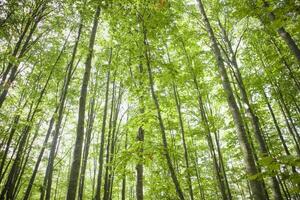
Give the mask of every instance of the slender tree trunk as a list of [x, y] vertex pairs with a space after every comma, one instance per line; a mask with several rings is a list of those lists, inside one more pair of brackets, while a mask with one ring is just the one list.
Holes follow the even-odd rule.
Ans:
[[300, 137], [296, 127], [290, 111], [285, 101], [282, 93], [280, 88], [278, 84], [275, 84], [277, 93], [279, 97], [279, 104], [283, 112], [284, 114], [285, 112], [285, 117], [288, 121], [290, 125], [290, 128], [293, 133], [293, 134], [295, 137], [298, 145], [300, 146]]
[[[98, 162], [98, 171], [97, 180], [96, 191], [95, 195], [94, 200], [100, 200], [101, 196], [101, 192], [102, 174], [103, 169], [104, 151], [105, 133], [106, 121], [107, 115], [107, 111], [109, 94], [110, 76], [110, 69], [108, 69], [107, 75], [106, 90], [105, 97], [105, 101], [103, 115], [101, 131], [100, 148]], [[112, 52], [112, 48], [110, 52], [109, 64], [111, 64]]]
[[[121, 200], [126, 200], [126, 164], [127, 164], [126, 162], [123, 168], [123, 174], [122, 183], [121, 196]], [[126, 131], [125, 142], [125, 151], [127, 150], [128, 142], [128, 134]]]
[[180, 97], [176, 86], [174, 82], [173, 85], [173, 91], [176, 105], [179, 121], [180, 128], [181, 132], [182, 142], [184, 150], [184, 157], [186, 168], [187, 173], [186, 176], [188, 184], [189, 189], [190, 199], [193, 200], [194, 198], [192, 184], [191, 176], [190, 171], [189, 159], [188, 150], [185, 137], [185, 133], [182, 116], [181, 109]]
[[[219, 189], [221, 193], [223, 199], [225, 200], [229, 198], [230, 199], [228, 195], [227, 197], [225, 185], [223, 180], [224, 180], [220, 171], [219, 165], [218, 164], [218, 160], [215, 152], [215, 148], [212, 139], [210, 126], [207, 117], [206, 112], [204, 108], [203, 102], [200, 90], [198, 83], [197, 78], [193, 70], [192, 66], [190, 66], [191, 74], [192, 74], [193, 82], [197, 93], [198, 107], [199, 105], [200, 115], [202, 120], [204, 124], [206, 135], [206, 137], [211, 156], [213, 160], [214, 170], [217, 180]], [[189, 62], [189, 57], [188, 57], [184, 43], [182, 42], [184, 46], [184, 50], [188, 60]]]
[[[144, 198], [143, 191], [144, 183], [144, 176], [143, 178], [144, 168], [143, 164], [144, 162], [144, 158], [143, 154], [144, 150], [144, 130], [142, 125], [141, 125], [138, 130], [136, 139], [140, 145], [138, 151], [138, 158], [139, 158], [138, 162], [136, 166], [136, 199], [139, 200], [143, 200]], [[142, 60], [139, 61], [141, 62], [139, 65], [139, 77], [138, 86], [141, 91], [141, 94], [139, 98], [139, 111], [141, 115], [143, 115], [145, 110], [144, 105], [144, 84], [142, 80], [144, 80], [142, 78], [144, 74], [144, 70], [142, 62]]]
[[[41, 161], [49, 138], [53, 127], [54, 121], [54, 115], [53, 115], [50, 120], [48, 129], [44, 140], [43, 145], [37, 160], [33, 171], [30, 179], [26, 190], [24, 195], [23, 200], [28, 200], [30, 196], [31, 191], [36, 175]], [[56, 113], [56, 112], [57, 111], [53, 112]]]
[[110, 160], [110, 147], [112, 144], [113, 120], [115, 105], [115, 91], [116, 85], [115, 83], [116, 73], [114, 73], [113, 80], [113, 86], [112, 93], [110, 114], [108, 132], [107, 138], [106, 153], [106, 164], [105, 168], [104, 185], [104, 191], [103, 200], [110, 199], [108, 198], [109, 190], [109, 184], [108, 186], [109, 178], [109, 165], [111, 165]]
[[23, 156], [23, 161], [21, 166], [22, 166], [20, 170], [20, 174], [16, 182], [15, 190], [13, 196], [14, 199], [17, 199], [17, 195], [18, 195], [21, 188], [21, 185], [22, 177], [25, 172], [26, 168], [29, 158], [33, 145], [34, 142], [38, 135], [41, 125], [42, 120], [40, 120], [37, 124], [36, 129], [35, 127], [35, 132], [32, 139], [28, 138], [27, 147], [26, 145], [25, 152], [28, 148], [27, 154], [26, 152]]
[[[295, 143], [295, 148], [298, 156], [300, 156], [300, 139], [296, 132], [294, 133], [295, 128], [292, 123], [294, 123], [293, 122], [292, 118], [287, 116], [289, 112], [288, 107], [287, 109], [285, 102], [284, 104], [284, 99], [280, 88], [278, 84], [270, 77], [269, 80], [272, 86], [273, 91], [278, 95], [276, 99], [278, 103], [280, 109], [285, 121], [287, 127], [289, 132], [291, 135]], [[266, 68], [266, 66], [261, 57], [260, 59], [263, 67]]]
[[[89, 152], [90, 145], [92, 132], [93, 128], [94, 121], [95, 115], [95, 96], [91, 98], [90, 109], [88, 117], [87, 129], [86, 133], [85, 144], [83, 153], [83, 157], [82, 166], [80, 174], [79, 187], [78, 199], [81, 200], [83, 199], [84, 190], [85, 176], [86, 169]], [[96, 94], [95, 92], [94, 96]]]
[[[232, 200], [232, 196], [226, 172], [222, 154], [220, 144], [220, 138], [218, 135], [217, 130], [215, 126], [215, 122], [212, 120], [211, 124], [212, 128], [214, 134], [216, 147], [219, 160], [219, 166], [222, 179], [224, 182], [225, 189], [227, 193], [228, 199]], [[207, 97], [209, 113], [212, 117], [213, 116], [213, 112], [211, 106], [210, 108], [211, 103], [210, 102], [208, 94]]]
[[138, 154], [139, 154], [139, 162], [136, 166], [136, 199], [139, 200], [143, 200], [143, 154], [143, 149], [144, 135], [144, 131], [142, 127], [139, 127], [137, 136], [137, 140], [141, 146], [140, 146]]
[[71, 170], [69, 179], [67, 195], [67, 200], [75, 200], [77, 192], [78, 181], [80, 169], [82, 153], [82, 149], [84, 138], [84, 131], [85, 111], [86, 101], [88, 85], [90, 77], [90, 74], [92, 66], [93, 51], [96, 35], [98, 24], [100, 13], [100, 6], [98, 6], [95, 13], [92, 31], [90, 36], [89, 47], [89, 52], [86, 61], [85, 66], [85, 70], [82, 82], [80, 97], [79, 102], [79, 110], [77, 127], [76, 134], [75, 148], [74, 148], [72, 165], [71, 166]]
[[[33, 9], [33, 12], [31, 16], [34, 19], [28, 19], [23, 32], [21, 34], [12, 54], [12, 56], [18, 59], [22, 58], [27, 50], [28, 50], [29, 43], [33, 35], [33, 34], [37, 27], [39, 22], [41, 21], [44, 16], [43, 12], [44, 12], [47, 6], [47, 2], [42, 1], [38, 3], [37, 4], [36, 8]], [[1, 90], [0, 99], [0, 110], [5, 100], [8, 93], [8, 91], [15, 79], [19, 65], [18, 63], [16, 64], [9, 62], [1, 81], [0, 86], [4, 86], [2, 92]], [[29, 32], [22, 46], [22, 42], [29, 29]], [[9, 77], [6, 79], [8, 75], [9, 73]], [[30, 25], [32, 25], [31, 27], [30, 29]]]
[[113, 166], [115, 150], [116, 141], [116, 137], [118, 133], [119, 130], [117, 130], [117, 123], [120, 110], [121, 103], [122, 97], [122, 83], [120, 83], [119, 88], [119, 92], [118, 96], [114, 113], [112, 128], [112, 134], [110, 150], [110, 155], [109, 162], [110, 164], [108, 169], [109, 175], [108, 173], [107, 186], [108, 196], [107, 194], [108, 199], [112, 199], [112, 188], [113, 184], [114, 170]]
[[156, 109], [160, 127], [162, 139], [164, 150], [164, 156], [166, 157], [167, 163], [171, 177], [175, 186], [176, 191], [179, 199], [183, 200], [185, 199], [176, 174], [171, 159], [168, 148], [168, 144], [166, 135], [165, 128], [161, 114], [161, 112], [157, 96], [156, 95], [154, 88], [154, 84], [153, 77], [151, 69], [151, 65], [149, 47], [147, 37], [147, 31], [144, 26], [144, 24], [143, 24], [144, 44], [145, 48], [145, 52], [144, 52], [147, 65], [147, 68], [151, 93]]
[[216, 155], [214, 146], [211, 134], [211, 130], [210, 127], [204, 107], [201, 94], [196, 75], [194, 72], [192, 65], [183, 40], [181, 40], [182, 46], [183, 44], [183, 49], [187, 59], [192, 77], [193, 81], [197, 94], [198, 105], [199, 107], [201, 118], [204, 124], [206, 135], [207, 140], [211, 155], [213, 159], [214, 169], [218, 184], [219, 189], [222, 195], [222, 198], [226, 200], [227, 198], [231, 199], [231, 195], [229, 187], [228, 186], [227, 193], [226, 192], [226, 186], [224, 180], [224, 178], [220, 170], [220, 168], [218, 164], [218, 160]]
[[215, 138], [215, 142], [217, 147], [217, 150], [219, 158], [219, 162], [220, 170], [222, 174], [224, 181], [225, 188], [227, 192], [228, 198], [228, 199], [232, 199], [232, 196], [228, 181], [228, 178], [227, 177], [225, 168], [222, 154], [220, 146], [219, 137], [217, 137], [217, 133], [214, 131]]
[[214, 169], [218, 184], [219, 189], [222, 195], [222, 199], [225, 200], [226, 200], [230, 197], [226, 195], [226, 189], [223, 177], [222, 177], [218, 163], [218, 160], [215, 152], [215, 148], [212, 139], [210, 126], [207, 117], [206, 112], [204, 108], [202, 97], [200, 91], [197, 80], [195, 76], [193, 76], [193, 79], [196, 90], [197, 91], [198, 103], [200, 111], [201, 119], [203, 120], [206, 133], [206, 137], [210, 152], [211, 156], [213, 160]]
[[62, 53], [66, 44], [65, 42], [64, 46], [61, 51], [53, 66], [43, 87], [40, 93], [36, 103], [34, 107], [32, 102], [30, 110], [27, 117], [27, 122], [29, 122], [29, 124], [24, 127], [20, 140], [20, 144], [17, 151], [16, 157], [13, 164], [9, 174], [8, 177], [7, 181], [1, 193], [0, 199], [3, 199], [5, 195], [8, 200], [13, 198], [13, 196], [12, 196], [14, 192], [16, 182], [20, 172], [21, 160], [24, 149], [27, 139], [28, 139], [31, 128], [30, 123], [34, 120], [35, 116], [38, 111], [41, 102], [46, 92], [49, 82], [51, 78], [56, 65], [59, 60]]
[[4, 168], [4, 166], [8, 153], [12, 140], [17, 128], [16, 126], [18, 125], [20, 117], [20, 115], [15, 115], [13, 122], [13, 123], [10, 130], [9, 135], [8, 142], [7, 140], [6, 145], [4, 153], [1, 161], [0, 168], [0, 175], [1, 179], [0, 180], [0, 184], [2, 181], [2, 176], [5, 174], [2, 174], [2, 172]]
[[61, 172], [61, 168], [59, 168], [58, 175], [56, 179], [56, 185], [54, 193], [54, 200], [56, 200], [58, 195], [58, 190], [59, 180]]
[[[18, 177], [20, 174], [22, 162], [22, 158], [27, 139], [29, 137], [29, 133], [31, 128], [28, 124], [27, 126], [25, 126], [22, 132], [22, 134], [20, 138], [20, 142], [17, 151], [16, 156], [13, 163], [7, 178], [7, 180], [1, 193], [0, 199], [6, 199], [8, 200], [13, 199], [13, 195]], [[33, 106], [33, 102], [30, 107], [30, 110], [27, 117], [27, 122], [32, 122], [32, 118], [33, 120], [31, 113], [33, 110], [33, 114], [35, 112]]]
[[82, 21], [81, 21], [79, 26], [76, 40], [74, 45], [72, 54], [70, 62], [67, 64], [66, 69], [66, 74], [63, 85], [61, 91], [58, 108], [57, 117], [57, 122], [56, 120], [53, 136], [50, 152], [47, 168], [46, 178], [45, 185], [44, 186], [46, 190], [46, 194], [45, 198], [46, 200], [50, 200], [51, 196], [52, 183], [53, 169], [54, 162], [56, 149], [58, 148], [58, 141], [63, 115], [66, 100], [69, 86], [73, 74], [72, 74], [74, 67], [75, 56], [76, 56], [78, 45], [80, 38], [83, 25], [82, 26]]
[[[290, 34], [284, 27], [279, 27], [277, 30], [277, 32], [282, 39], [287, 45], [292, 53], [296, 58], [300, 65], [300, 50], [295, 41]], [[268, 14], [271, 22], [275, 21], [276, 19], [275, 13], [271, 12]], [[267, 1], [263, 0], [263, 5], [267, 10], [269, 7], [269, 3]]]
[[289, 132], [291, 135], [293, 139], [295, 144], [295, 148], [298, 156], [300, 156], [300, 145], [294, 132], [292, 128], [285, 112], [282, 105], [281, 106], [281, 102], [278, 102], [280, 109], [285, 121], [287, 127]]
[[273, 110], [270, 104], [267, 96], [265, 92], [266, 91], [262, 91], [263, 95], [269, 111], [270, 113], [275, 127], [281, 142], [281, 144], [282, 144], [285, 151], [286, 155], [290, 155], [290, 152], [287, 145], [280, 128], [276, 118]]
[[[222, 25], [220, 21], [218, 21], [222, 32], [224, 40], [227, 44], [230, 56], [227, 57], [231, 59], [229, 61], [233, 67], [234, 71], [234, 75], [241, 95], [241, 99], [243, 103], [247, 116], [249, 117], [256, 140], [259, 145], [259, 150], [263, 157], [269, 156], [269, 152], [261, 130], [260, 125], [259, 119], [254, 112], [254, 111], [248, 97], [245, 86], [244, 85], [242, 76], [239, 69], [235, 52], [233, 50], [232, 45], [228, 37], [227, 33], [225, 29]], [[275, 200], [282, 200], [282, 195], [281, 193], [279, 184], [276, 178], [277, 177], [272, 177], [271, 179], [273, 195]]]
[[197, 179], [198, 187], [200, 194], [200, 196], [201, 200], [205, 200], [206, 199], [205, 196], [203, 188], [201, 183], [200, 174], [199, 172], [197, 160], [198, 158], [196, 154], [196, 151], [195, 153], [195, 157], [194, 162], [196, 174]]
[[274, 46], [277, 52], [277, 53], [281, 58], [281, 60], [284, 66], [287, 70], [290, 77], [294, 82], [296, 87], [298, 90], [299, 92], [300, 90], [300, 83], [298, 79], [295, 75], [295, 74], [292, 69], [292, 67], [288, 62], [285, 57], [276, 41], [272, 36], [271, 39], [270, 39]]
[[[205, 12], [204, 7], [201, 0], [197, 0], [199, 6], [200, 12], [204, 21], [205, 25], [207, 31], [212, 44], [212, 52], [214, 53], [217, 64], [222, 81], [223, 88], [226, 95], [229, 107], [233, 116], [234, 121], [237, 131], [239, 143], [240, 143], [244, 159], [247, 174], [251, 176], [255, 175], [259, 172], [256, 167], [255, 161], [253, 157], [253, 153], [248, 141], [247, 134], [245, 130], [242, 118], [235, 99], [233, 93], [229, 80], [223, 61], [220, 50], [217, 43], [215, 36], [208, 19]], [[262, 182], [256, 179], [252, 180], [249, 180], [254, 197], [257, 200], [265, 200], [265, 197]]]

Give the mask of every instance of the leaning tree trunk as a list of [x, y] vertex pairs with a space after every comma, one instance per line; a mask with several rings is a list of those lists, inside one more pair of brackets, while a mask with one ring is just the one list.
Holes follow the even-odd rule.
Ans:
[[271, 35], [270, 38], [270, 39], [275, 48], [278, 55], [279, 57], [280, 55], [280, 59], [283, 65], [287, 70], [290, 77], [293, 81], [297, 90], [300, 92], [300, 83], [295, 73], [292, 68], [292, 67], [288, 62], [282, 51], [276, 41]]
[[91, 100], [90, 104], [90, 108], [88, 118], [87, 128], [85, 142], [83, 153], [83, 157], [82, 166], [80, 174], [79, 186], [78, 197], [79, 200], [82, 200], [83, 198], [84, 191], [85, 175], [87, 163], [89, 152], [90, 145], [91, 141], [91, 138], [93, 127], [95, 115], [95, 101], [96, 91], [95, 93]]
[[231, 197], [229, 194], [232, 194], [229, 192], [230, 190], [228, 186], [228, 195], [226, 193], [226, 184], [224, 183], [224, 179], [220, 170], [220, 168], [218, 164], [218, 160], [216, 155], [214, 146], [211, 134], [211, 131], [209, 123], [207, 117], [206, 111], [205, 111], [202, 98], [196, 75], [194, 72], [190, 58], [186, 49], [186, 48], [185, 44], [183, 40], [181, 40], [182, 46], [183, 44], [183, 49], [188, 63], [190, 72], [192, 76], [193, 84], [196, 90], [198, 103], [201, 119], [203, 121], [204, 129], [205, 127], [206, 137], [211, 156], [213, 160], [214, 170], [217, 180], [219, 189], [221, 193], [222, 197], [223, 200], [231, 199]]
[[[26, 190], [24, 195], [23, 200], [28, 200], [30, 195], [31, 191], [35, 178], [37, 174], [38, 169], [44, 153], [48, 140], [52, 131], [53, 126], [54, 122], [54, 115], [53, 115], [50, 120], [48, 129], [44, 140], [43, 145], [37, 160], [33, 171], [30, 179]], [[56, 113], [56, 112], [57, 111], [53, 112]]]
[[37, 137], [40, 129], [42, 120], [40, 119], [41, 120], [37, 123], [37, 127], [35, 128], [35, 132], [32, 139], [28, 138], [28, 143], [26, 149], [25, 147], [25, 152], [27, 148], [28, 150], [26, 154], [24, 154], [23, 159], [22, 168], [21, 166], [20, 174], [16, 183], [15, 190], [13, 196], [14, 199], [19, 199], [17, 197], [21, 189], [21, 184], [23, 175], [25, 172], [27, 164], [29, 160], [29, 157], [33, 147], [33, 144]]
[[[205, 12], [204, 7], [201, 0], [197, 0], [202, 17], [205, 24], [206, 29], [212, 44], [212, 51], [215, 57], [221, 78], [224, 91], [226, 95], [228, 104], [230, 108], [233, 117], [237, 132], [238, 138], [242, 151], [244, 159], [246, 171], [248, 175], [253, 176], [258, 173], [253, 155], [253, 153], [249, 143], [241, 115], [235, 99], [226, 70], [224, 65], [222, 56], [219, 48], [212, 28]], [[265, 200], [265, 196], [262, 182], [256, 179], [251, 179], [253, 180], [249, 180], [251, 188], [253, 195], [256, 200]]]
[[2, 174], [2, 170], [3, 171], [7, 156], [8, 156], [9, 149], [17, 128], [18, 123], [19, 125], [20, 115], [18, 114], [14, 116], [13, 122], [9, 131], [9, 137], [6, 143], [6, 146], [4, 151], [3, 156], [1, 159], [0, 168], [0, 184], [2, 180], [2, 176], [4, 176], [4, 174]]
[[[236, 56], [236, 53], [233, 51], [232, 44], [230, 41], [227, 32], [219, 20], [218, 22], [220, 27], [223, 35], [224, 40], [226, 43], [228, 48], [229, 54], [225, 50], [224, 53], [230, 55], [227, 55], [227, 57], [229, 62], [233, 67], [233, 71], [241, 96], [242, 104], [246, 112], [246, 113], [250, 119], [250, 122], [252, 126], [256, 140], [259, 145], [259, 150], [263, 157], [271, 156], [267, 148], [267, 145], [263, 136], [263, 134], [261, 130], [260, 125], [259, 119], [254, 112], [253, 107], [249, 100], [243, 80], [242, 76], [239, 69]], [[275, 176], [271, 177], [272, 189], [275, 200], [282, 200], [282, 195], [281, 193], [279, 184]]]
[[98, 24], [100, 13], [100, 6], [98, 6], [95, 13], [93, 25], [89, 43], [89, 50], [85, 65], [85, 70], [82, 82], [79, 103], [79, 110], [77, 127], [76, 132], [76, 137], [75, 146], [73, 154], [73, 158], [69, 180], [68, 187], [67, 195], [66, 200], [75, 200], [77, 192], [78, 181], [80, 169], [82, 153], [82, 149], [84, 138], [84, 131], [85, 111], [86, 101], [88, 85], [90, 77], [90, 74], [92, 66], [93, 51], [96, 35]]
[[291, 155], [285, 140], [283, 136], [282, 132], [279, 126], [278, 122], [276, 118], [273, 110], [271, 106], [267, 96], [264, 90], [262, 90], [263, 95], [269, 111], [271, 115], [273, 122], [279, 137], [284, 150], [286, 154], [287, 155]]
[[[65, 102], [66, 102], [69, 85], [71, 81], [74, 65], [75, 58], [77, 51], [78, 44], [80, 39], [82, 28], [83, 27], [82, 22], [81, 22], [79, 26], [76, 40], [73, 49], [71, 59], [67, 66], [66, 67], [66, 75], [61, 91], [58, 108], [57, 116], [57, 120], [55, 124], [55, 126], [50, 152], [47, 168], [46, 178], [45, 183], [47, 185], [44, 185], [46, 190], [46, 194], [45, 198], [46, 200], [50, 200], [51, 196], [52, 181], [54, 160], [55, 158], [55, 154], [57, 147], [58, 139], [60, 131], [62, 121], [63, 117], [63, 113], [65, 108]], [[41, 191], [44, 192], [44, 190]]]
[[180, 128], [182, 140], [182, 142], [184, 150], [184, 157], [186, 168], [187, 174], [186, 176], [188, 184], [189, 189], [190, 199], [193, 200], [194, 198], [192, 184], [191, 176], [190, 172], [190, 168], [189, 159], [188, 150], [185, 137], [185, 131], [183, 123], [182, 115], [181, 111], [181, 107], [180, 96], [177, 90], [175, 83], [173, 83], [173, 91], [176, 105], [179, 121]]
[[53, 73], [56, 65], [60, 58], [65, 47], [66, 43], [65, 43], [59, 55], [51, 69], [51, 70], [43, 87], [39, 95], [36, 103], [34, 107], [33, 106], [33, 102], [30, 109], [31, 110], [32, 108], [32, 112], [30, 111], [27, 118], [28, 125], [25, 126], [22, 132], [22, 134], [20, 140], [20, 144], [18, 148], [15, 160], [9, 173], [7, 181], [1, 193], [0, 198], [0, 199], [4, 199], [5, 194], [7, 199], [13, 199], [13, 194], [15, 191], [16, 182], [20, 172], [21, 158], [24, 150], [25, 144], [28, 138], [30, 133], [31, 127], [30, 123], [33, 122], [34, 119], [39, 109], [40, 103], [41, 103], [44, 96], [49, 83]]
[[[24, 55], [30, 45], [30, 41], [32, 38], [34, 33], [40, 22], [45, 15], [43, 13], [47, 7], [47, 3], [42, 1], [41, 2], [37, 4], [35, 8], [34, 7], [31, 15], [27, 21], [25, 27], [18, 40], [11, 56], [17, 59], [21, 59]], [[1, 81], [0, 84], [3, 88], [0, 95], [0, 110], [6, 98], [9, 89], [12, 85], [16, 78], [17, 72], [19, 67], [19, 63], [13, 64], [15, 63], [9, 62], [7, 68], [6, 68]], [[22, 43], [27, 32], [28, 32], [28, 34], [22, 46]]]
[[156, 109], [160, 128], [161, 132], [162, 139], [164, 151], [164, 156], [166, 157], [167, 163], [171, 177], [175, 186], [176, 191], [179, 199], [184, 200], [184, 195], [179, 182], [173, 166], [171, 158], [169, 152], [168, 145], [165, 128], [161, 114], [161, 112], [157, 96], [154, 89], [154, 82], [151, 67], [150, 55], [149, 46], [147, 38], [147, 31], [143, 24], [144, 43], [145, 49], [144, 56], [145, 56], [148, 74], [151, 93]]

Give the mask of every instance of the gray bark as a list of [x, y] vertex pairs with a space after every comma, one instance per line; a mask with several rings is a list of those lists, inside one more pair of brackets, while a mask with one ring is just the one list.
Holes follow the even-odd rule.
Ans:
[[82, 149], [84, 138], [84, 129], [85, 115], [85, 111], [87, 92], [90, 75], [91, 70], [92, 66], [93, 51], [96, 35], [98, 24], [100, 13], [100, 6], [98, 6], [95, 13], [92, 31], [90, 36], [89, 47], [89, 52], [87, 57], [85, 66], [85, 70], [82, 82], [79, 103], [79, 110], [77, 127], [76, 132], [76, 137], [75, 146], [73, 154], [73, 160], [72, 162], [68, 185], [67, 195], [66, 200], [75, 200], [77, 192], [78, 181], [80, 169], [82, 153]]
[[[224, 91], [226, 95], [228, 104], [230, 108], [233, 117], [237, 132], [238, 138], [242, 151], [244, 159], [245, 166], [247, 174], [251, 176], [255, 175], [258, 173], [250, 144], [249, 143], [241, 115], [239, 110], [235, 99], [233, 93], [229, 80], [223, 61], [223, 59], [219, 48], [213, 31], [208, 19], [201, 0], [197, 0], [202, 17], [212, 45], [212, 51], [215, 57], [221, 78]], [[265, 200], [265, 195], [262, 182], [260, 180], [254, 179], [249, 181], [253, 195], [256, 200]]]

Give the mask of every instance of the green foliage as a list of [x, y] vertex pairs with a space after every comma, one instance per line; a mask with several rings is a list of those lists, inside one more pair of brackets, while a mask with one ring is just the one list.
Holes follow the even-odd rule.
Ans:
[[[197, 3], [190, 1], [162, 0], [118, 0], [110, 1], [88, 0], [83, 1], [75, 0], [57, 1], [39, 0], [15, 1], [0, 2], [0, 93], [8, 89], [8, 94], [0, 110], [0, 162], [4, 163], [0, 172], [0, 194], [4, 188], [13, 164], [18, 162], [17, 153], [21, 154], [18, 177], [21, 182], [13, 188], [17, 193], [16, 199], [22, 199], [28, 186], [40, 153], [45, 148], [31, 191], [30, 199], [39, 199], [42, 191], [54, 135], [54, 128], [59, 119], [59, 108], [80, 24], [83, 24], [64, 105], [54, 163], [51, 197], [65, 200], [71, 163], [76, 156], [72, 154], [75, 142], [80, 91], [89, 49], [89, 39], [96, 9], [101, 8], [100, 20], [93, 50], [91, 76], [88, 86], [84, 130], [84, 148], [89, 146], [86, 169], [83, 199], [94, 198], [97, 178], [106, 89], [107, 74], [110, 70], [110, 82], [108, 88], [108, 109], [104, 139], [104, 163], [102, 183], [107, 169], [112, 177], [112, 199], [120, 199], [122, 184], [126, 178], [126, 199], [135, 199], [136, 177], [136, 164], [142, 164], [144, 168], [144, 199], [178, 199], [166, 157], [166, 149], [170, 155], [172, 164], [186, 199], [189, 199], [189, 175], [195, 199], [222, 199], [217, 176], [226, 176], [233, 199], [246, 199], [250, 197], [248, 185], [249, 180], [264, 180], [270, 197], [274, 193], [269, 189], [271, 178], [276, 176], [293, 198], [299, 193], [300, 176], [299, 144], [300, 111], [299, 106], [300, 75], [299, 64], [285, 42], [277, 33], [278, 28], [285, 27], [299, 47], [299, 4], [295, 1], [268, 1], [267, 7], [262, 0], [238, 1], [234, 0], [218, 1], [203, 1], [208, 17], [217, 39], [234, 94], [253, 153], [252, 157], [257, 156], [257, 164], [261, 173], [250, 175], [246, 173], [241, 146], [221, 82], [210, 43], [209, 36], [203, 28], [203, 21], [200, 17]], [[258, 118], [261, 131], [268, 150], [267, 156], [261, 152], [241, 93], [231, 57], [235, 57], [252, 110]], [[148, 68], [152, 69], [153, 85], [159, 106], [159, 111], [151, 94]], [[157, 118], [160, 111], [166, 135], [167, 148], [163, 147], [161, 123]], [[9, 75], [13, 73], [9, 66], [16, 67], [17, 73], [11, 82], [4, 79], [6, 69]], [[48, 141], [44, 144], [52, 115], [54, 122]], [[144, 141], [138, 141], [137, 136], [139, 128], [144, 129]], [[26, 126], [29, 131], [22, 150], [19, 143], [26, 133]], [[207, 122], [203, 118], [199, 104], [199, 95], [201, 99]], [[176, 104], [173, 87], [177, 88], [179, 105]], [[184, 141], [187, 148], [189, 168], [186, 163]], [[35, 13], [38, 6], [45, 6], [45, 10]], [[180, 122], [177, 105], [181, 112], [183, 131]], [[87, 134], [91, 127], [91, 140], [87, 142]], [[211, 136], [213, 149], [209, 146], [208, 132]], [[226, 42], [224, 30], [227, 34], [231, 47]], [[217, 161], [217, 171], [213, 160], [214, 153]], [[270, 12], [274, 15], [274, 19], [270, 21]], [[26, 22], [31, 22], [26, 32]], [[92, 115], [94, 125], [90, 127]], [[236, 53], [231, 56], [230, 48]]]

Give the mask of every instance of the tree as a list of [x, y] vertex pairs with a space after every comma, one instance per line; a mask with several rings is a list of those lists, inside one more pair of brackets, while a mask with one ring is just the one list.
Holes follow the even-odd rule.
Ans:
[[254, 1], [216, 0], [179, 1], [173, 0], [56, 1], [48, 0], [24, 1], [11, 0], [0, 3], [0, 132], [0, 199], [91, 199], [98, 200], [135, 199], [139, 200], [158, 199], [203, 199], [207, 200], [222, 199], [299, 199], [300, 111], [300, 74], [297, 53], [299, 37], [299, 5], [293, 1], [258, 0]]

